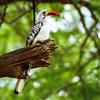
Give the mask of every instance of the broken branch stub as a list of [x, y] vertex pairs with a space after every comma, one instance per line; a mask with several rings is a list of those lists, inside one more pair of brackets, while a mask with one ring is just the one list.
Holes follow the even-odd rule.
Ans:
[[49, 40], [47, 41], [46, 41], [40, 44], [36, 44], [35, 46], [30, 46], [19, 49], [3, 55], [1, 56], [0, 57], [0, 77], [6, 77], [21, 78], [25, 79], [27, 77], [27, 73], [23, 74], [26, 70], [26, 73], [29, 68], [29, 65], [30, 63], [32, 67], [31, 68], [44, 67], [48, 66], [50, 63], [50, 57], [57, 47], [54, 42], [55, 41]]

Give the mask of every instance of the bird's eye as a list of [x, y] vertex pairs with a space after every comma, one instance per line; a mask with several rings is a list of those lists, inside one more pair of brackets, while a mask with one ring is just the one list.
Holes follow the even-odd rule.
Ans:
[[43, 13], [44, 17], [46, 13], [46, 12], [45, 10]]

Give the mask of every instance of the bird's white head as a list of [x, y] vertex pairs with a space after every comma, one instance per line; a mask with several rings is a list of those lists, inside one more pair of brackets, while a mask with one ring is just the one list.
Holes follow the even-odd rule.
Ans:
[[40, 11], [36, 17], [36, 21], [38, 22], [39, 21], [43, 22], [44, 19], [48, 16], [53, 15], [60, 16], [60, 15], [57, 11], [53, 10], [49, 11], [45, 10], [41, 10], [43, 11]]

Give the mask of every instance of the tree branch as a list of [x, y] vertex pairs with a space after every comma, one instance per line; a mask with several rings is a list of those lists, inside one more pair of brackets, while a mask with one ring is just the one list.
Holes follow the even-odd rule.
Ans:
[[3, 15], [1, 15], [0, 23], [0, 27], [4, 21], [6, 15], [7, 5], [6, 3], [3, 13]]
[[57, 48], [53, 41], [48, 40], [41, 44], [36, 44], [35, 46], [31, 46], [19, 49], [11, 52], [4, 55], [0, 56], [0, 77], [8, 77], [21, 78], [25, 78], [27, 77], [27, 73], [24, 73], [29, 69], [29, 65], [30, 63], [32, 67], [31, 68], [44, 67], [48, 66], [50, 63], [50, 61], [49, 60], [51, 55], [55, 50]]
[[78, 7], [78, 3], [77, 5], [74, 1], [72, 1], [74, 6], [78, 12], [80, 16], [80, 19], [82, 23], [87, 35], [89, 35], [89, 32], [87, 28], [84, 20], [84, 16], [81, 11], [79, 5]]
[[[44, 3], [50, 3], [59, 2], [64, 4], [69, 3], [71, 3], [71, 0], [41, 0], [41, 2]], [[12, 3], [20, 1], [24, 1], [22, 0], [0, 0], [0, 4], [1, 4], [4, 5], [2, 4]], [[31, 2], [31, 0], [26, 0], [26, 2]], [[37, 0], [37, 2], [40, 1], [40, 0]]]
[[26, 14], [30, 12], [32, 9], [32, 7], [30, 7], [30, 9], [25, 11], [20, 15], [14, 19], [9, 22], [6, 23], [11, 24], [14, 22], [15, 22]]

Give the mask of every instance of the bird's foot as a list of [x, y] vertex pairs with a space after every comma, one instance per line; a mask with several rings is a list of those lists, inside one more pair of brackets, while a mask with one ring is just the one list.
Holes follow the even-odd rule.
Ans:
[[31, 70], [32, 66], [33, 65], [29, 64], [29, 68], [27, 72], [27, 76], [28, 78], [32, 77]]
[[38, 41], [37, 40], [36, 45], [41, 45], [42, 43], [42, 41]]
[[49, 39], [42, 41], [37, 41], [36, 44], [39, 45], [44, 44], [44, 43], [49, 41]]

